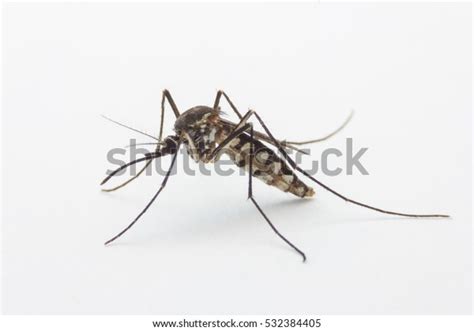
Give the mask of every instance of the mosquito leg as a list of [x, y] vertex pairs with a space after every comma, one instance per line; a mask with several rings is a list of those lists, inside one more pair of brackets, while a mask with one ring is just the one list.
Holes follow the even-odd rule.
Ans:
[[311, 140], [298, 142], [292, 141], [281, 141], [281, 144], [286, 147], [288, 147], [291, 145], [303, 145], [321, 142], [327, 140], [335, 135], [345, 128], [352, 118], [354, 114], [353, 110], [350, 114], [342, 124], [335, 130], [325, 136], [324, 136], [320, 138]]
[[102, 189], [103, 192], [111, 192], [119, 189], [125, 186], [129, 183], [134, 180], [142, 174], [147, 168], [150, 164], [151, 164], [152, 160], [149, 160], [139, 172], [134, 176], [121, 184], [109, 189]]
[[175, 102], [174, 101], [170, 93], [167, 89], [166, 89], [162, 91], [161, 110], [161, 118], [160, 125], [159, 140], [161, 143], [163, 133], [164, 121], [165, 101], [166, 100], [167, 100], [171, 107], [177, 119], [180, 115], [180, 114]]
[[223, 142], [212, 151], [210, 159], [214, 158], [218, 153], [234, 139], [244, 132], [250, 129], [251, 144], [250, 145], [251, 147], [249, 161], [249, 186], [248, 197], [253, 203], [270, 226], [276, 234], [290, 246], [298, 252], [303, 258], [303, 263], [306, 259], [305, 254], [300, 250], [280, 233], [272, 223], [263, 211], [254, 198], [252, 192], [252, 176], [253, 170], [254, 144], [254, 134], [253, 127], [251, 123], [247, 123], [248, 119], [255, 113], [250, 109], [241, 119], [239, 123]]
[[228, 135], [226, 139], [215, 148], [210, 154], [208, 158], [208, 160], [212, 160], [217, 158], [219, 153], [220, 152], [227, 146], [232, 142], [232, 140], [236, 138], [241, 134], [249, 129], [251, 125], [248, 123], [243, 126], [243, 127], [235, 129]]
[[[239, 118], [241, 120], [242, 120], [244, 116], [242, 116], [242, 115], [237, 108], [233, 103], [225, 92], [221, 90], [219, 90], [216, 95], [216, 96], [213, 108], [216, 110], [219, 108], [220, 102], [222, 96], [222, 94], [232, 108], [232, 109]], [[269, 138], [269, 137], [262, 133], [255, 131], [254, 133], [257, 138], [268, 142], [272, 144], [273, 142]], [[290, 149], [294, 150], [303, 154], [309, 154], [305, 151], [301, 150], [294, 146], [286, 142], [282, 141], [281, 143], [286, 147]], [[331, 136], [335, 134], [336, 133], [332, 133]], [[326, 139], [330, 137], [328, 137], [323, 138]], [[341, 127], [338, 131], [342, 129]]]
[[242, 133], [246, 131], [250, 128], [250, 124], [248, 123], [247, 123], [249, 118], [253, 113], [253, 111], [249, 110], [242, 118], [241, 120], [228, 135], [226, 139], [215, 148], [209, 155], [208, 160], [213, 160], [223, 148], [224, 148], [235, 138]]
[[217, 110], [219, 106], [221, 97], [223, 95], [233, 110], [239, 118], [240, 119], [244, 118], [243, 117], [236, 107], [224, 91], [220, 90], [217, 93], [214, 104], [214, 106], [213, 108]]
[[[180, 116], [179, 115], [179, 111], [169, 91], [165, 89], [162, 93], [161, 109], [160, 130], [159, 135], [158, 142], [161, 142], [163, 137], [164, 117], [165, 104], [165, 100], [167, 100], [171, 107], [176, 117]], [[150, 159], [137, 174], [121, 184], [109, 189], [102, 189], [102, 191], [107, 192], [112, 192], [124, 187], [131, 182], [138, 178], [142, 174], [143, 174], [148, 167], [152, 162]], [[157, 151], [160, 147], [158, 143]], [[157, 138], [152, 137], [155, 139]]]
[[284, 237], [272, 223], [265, 213], [263, 211], [253, 196], [253, 190], [252, 183], [253, 175], [252, 177], [253, 171], [253, 160], [255, 155], [254, 148], [254, 138], [253, 127], [254, 126], [250, 125], [250, 131], [251, 141], [250, 145], [249, 166], [249, 176], [248, 193], [248, 197], [252, 202], [266, 221], [275, 233], [284, 241], [291, 247], [299, 253], [302, 257], [304, 262], [307, 260], [305, 254], [286, 238]]
[[257, 119], [264, 129], [267, 134], [273, 141], [275, 145], [286, 160], [294, 169], [301, 173], [314, 182], [328, 191], [342, 199], [350, 203], [369, 209], [382, 213], [400, 216], [419, 218], [446, 218], [450, 215], [436, 214], [414, 214], [395, 212], [386, 210], [368, 205], [349, 198], [337, 192], [313, 177], [303, 169], [299, 168], [296, 164], [290, 157], [279, 142], [273, 136], [268, 128], [260, 117], [256, 112], [253, 112]]
[[168, 171], [167, 172], [161, 185], [159, 189], [155, 194], [150, 201], [134, 220], [125, 228], [119, 233], [115, 236], [109, 240], [105, 242], [105, 246], [106, 245], [114, 241], [121, 236], [131, 228], [141, 217], [149, 208], [153, 203], [164, 188], [165, 187], [170, 175], [176, 160], [178, 154], [179, 146], [180, 148], [180, 143], [178, 143]]
[[[222, 94], [231, 107], [234, 112], [239, 118], [242, 121], [244, 117], [247, 116], [248, 112], [245, 116], [243, 116], [242, 115], [237, 108], [233, 103], [228, 96], [223, 90], [219, 90], [216, 95], [216, 96], [213, 108], [216, 110], [219, 108], [220, 102], [222, 96]], [[266, 135], [257, 131], [253, 132], [257, 138], [273, 144], [273, 141]], [[294, 146], [288, 143], [286, 143], [282, 141], [281, 143], [286, 147], [304, 154], [308, 154], [307, 152], [300, 150]]]
[[[247, 130], [251, 127], [247, 124], [249, 118], [255, 113], [250, 109], [242, 118], [241, 120], [229, 134], [227, 138], [212, 151], [209, 157], [209, 161], [210, 160], [214, 159], [221, 150], [225, 147], [236, 137]], [[254, 130], [254, 135], [257, 139], [261, 139], [274, 145], [273, 141], [268, 136], [255, 132]], [[299, 151], [297, 148], [292, 148]], [[265, 137], [267, 138], [262, 138], [262, 135]], [[300, 151], [301, 152], [307, 154], [303, 151]]]
[[152, 160], [154, 158], [162, 156], [160, 155], [162, 154], [154, 153], [148, 153], [142, 158], [136, 159], [120, 167], [113, 171], [109, 174], [106, 177], [100, 184], [101, 185], [105, 184], [107, 182], [120, 171], [132, 165], [140, 162]]
[[[352, 110], [350, 114], [341, 126], [332, 132], [323, 137], [306, 141], [297, 142], [282, 140], [284, 141], [278, 141], [278, 143], [285, 147], [299, 152], [304, 154], [308, 154], [308, 153], [297, 148], [295, 145], [303, 145], [315, 143], [324, 141], [332, 137], [338, 133], [345, 128], [352, 118], [354, 114]], [[241, 120], [243, 117], [236, 107], [225, 92], [223, 90], [219, 90], [216, 95], [216, 96], [213, 108], [218, 109], [222, 95], [227, 101], [232, 109]], [[256, 131], [255, 136], [260, 139], [264, 140], [272, 144], [273, 144], [272, 140], [266, 135], [262, 133]]]

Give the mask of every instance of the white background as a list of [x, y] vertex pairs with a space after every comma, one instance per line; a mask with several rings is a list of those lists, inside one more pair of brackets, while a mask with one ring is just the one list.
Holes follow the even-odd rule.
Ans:
[[[3, 200], [2, 310], [11, 314], [224, 314], [455, 314], [471, 312], [471, 75], [470, 8], [466, 5], [420, 4], [302, 5], [182, 5], [151, 4], [133, 5], [17, 5], [8, 5], [4, 13]], [[357, 114], [347, 129], [330, 141], [311, 147], [316, 159], [326, 147], [344, 148], [345, 137], [353, 137], [356, 147], [370, 147], [363, 159], [370, 176], [319, 176], [325, 183], [354, 198], [389, 209], [413, 212], [446, 212], [454, 216], [449, 220], [411, 220], [385, 216], [347, 204], [317, 187], [316, 199], [303, 202], [257, 182], [254, 195], [280, 230], [308, 254], [307, 263], [278, 239], [246, 198], [246, 177], [199, 176], [174, 175], [160, 198], [133, 230], [107, 249], [101, 244], [125, 226], [146, 204], [160, 184], [160, 176], [145, 177], [112, 194], [101, 193], [98, 184], [109, 166], [105, 157], [110, 148], [123, 146], [135, 135], [100, 118], [102, 113], [150, 132], [158, 132], [160, 91], [168, 87], [182, 111], [197, 104], [212, 104], [217, 88], [226, 89], [242, 112], [251, 107], [259, 112], [277, 137], [292, 139], [314, 138], [333, 130], [353, 108]], [[169, 115], [166, 127], [173, 126]]]

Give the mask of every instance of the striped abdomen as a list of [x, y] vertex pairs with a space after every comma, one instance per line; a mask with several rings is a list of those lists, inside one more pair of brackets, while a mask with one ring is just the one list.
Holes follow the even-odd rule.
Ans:
[[[254, 157], [252, 170], [253, 176], [269, 185], [274, 186], [285, 192], [289, 192], [299, 197], [310, 197], [314, 195], [314, 190], [301, 181], [282, 159], [276, 155], [274, 151], [270, 149], [258, 140], [253, 139], [254, 151]], [[233, 160], [236, 165], [243, 168], [247, 171], [249, 170], [251, 139], [249, 135], [244, 133], [240, 135], [231, 142], [228, 148], [225, 149], [225, 153]]]

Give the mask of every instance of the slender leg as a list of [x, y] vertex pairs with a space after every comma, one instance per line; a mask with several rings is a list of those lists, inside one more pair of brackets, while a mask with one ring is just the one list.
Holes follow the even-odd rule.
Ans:
[[[165, 89], [162, 93], [161, 109], [161, 113], [160, 128], [158, 142], [162, 142], [163, 135], [164, 119], [165, 104], [165, 100], [167, 100], [171, 107], [176, 117], [178, 117], [180, 113], [169, 91]], [[149, 166], [152, 162], [152, 160], [147, 162], [137, 174], [121, 184], [109, 189], [102, 189], [102, 191], [107, 192], [111, 192], [119, 189], [125, 186], [140, 176]], [[159, 146], [158, 144], [157, 149], [158, 151]], [[155, 139], [157, 138], [152, 137]]]
[[177, 119], [180, 115], [180, 113], [169, 91], [165, 89], [162, 93], [161, 110], [161, 118], [160, 125], [159, 140], [161, 143], [163, 133], [164, 121], [165, 104], [165, 100], [167, 100], [171, 107]]
[[293, 141], [281, 141], [281, 144], [286, 147], [286, 146], [297, 145], [303, 145], [321, 142], [327, 140], [335, 135], [345, 128], [352, 118], [354, 114], [352, 110], [350, 114], [347, 118], [343, 123], [342, 125], [332, 132], [323, 137], [306, 141], [297, 142]]
[[212, 160], [217, 158], [220, 151], [221, 151], [227, 146], [231, 143], [231, 141], [250, 128], [251, 124], [247, 123], [247, 124], [240, 128], [236, 129], [233, 130], [224, 141], [220, 144], [211, 152], [209, 158], [208, 156], [208, 161]]
[[[315, 178], [299, 167], [295, 163], [284, 149], [282, 144], [275, 138], [261, 118], [256, 112], [249, 110], [233, 131], [234, 133], [238, 129], [242, 129], [245, 124], [253, 114], [255, 116], [263, 128], [267, 135], [269, 140], [271, 140], [273, 145], [278, 148], [278, 149], [290, 166], [310, 179], [328, 191], [342, 199], [350, 203], [369, 209], [382, 213], [400, 216], [419, 218], [446, 218], [450, 215], [438, 214], [416, 214], [395, 212], [386, 210], [356, 201], [345, 196], [332, 189]], [[221, 150], [219, 145], [212, 153], [213, 156], [217, 155], [218, 149]]]
[[305, 262], [306, 258], [305, 254], [287, 239], [281, 234], [266, 215], [258, 204], [253, 196], [252, 182], [253, 176], [252, 177], [253, 171], [254, 147], [254, 136], [253, 127], [254, 126], [250, 125], [250, 132], [251, 140], [249, 162], [249, 180], [248, 193], [248, 197], [256, 207], [260, 213], [276, 234], [291, 247], [299, 253], [303, 258], [303, 262]]
[[254, 134], [253, 125], [247, 122], [249, 118], [254, 112], [251, 110], [249, 110], [239, 123], [223, 142], [216, 147], [211, 154], [211, 160], [225, 147], [234, 139], [239, 135], [244, 132], [250, 129], [251, 144], [250, 145], [249, 168], [249, 186], [248, 197], [253, 203], [264, 218], [276, 234], [290, 246], [298, 252], [303, 258], [303, 263], [306, 259], [305, 254], [281, 234], [272, 223], [266, 215], [258, 204], [253, 196], [252, 187], [253, 169], [254, 147]]
[[[217, 155], [217, 154], [225, 145], [224, 143], [228, 142], [228, 140], [232, 140], [229, 137], [234, 135], [237, 130], [241, 130], [245, 125], [248, 121], [251, 116], [255, 115], [260, 122], [262, 126], [268, 134], [267, 139], [261, 139], [269, 142], [273, 145], [278, 148], [281, 153], [285, 152], [280, 142], [273, 137], [270, 132], [257, 114], [254, 110], [249, 110], [242, 118], [240, 122], [236, 125], [234, 129], [224, 141], [224, 142], [219, 145], [211, 154], [211, 159]], [[291, 164], [294, 169], [296, 166], [295, 162], [285, 153], [289, 157], [286, 156], [287, 162]], [[254, 135], [259, 139], [262, 137], [259, 135]]]
[[256, 112], [253, 112], [257, 119], [264, 129], [270, 139], [272, 139], [275, 145], [286, 160], [293, 168], [304, 175], [317, 184], [333, 194], [346, 201], [353, 204], [369, 209], [382, 213], [401, 216], [419, 218], [445, 218], [449, 217], [448, 215], [438, 214], [414, 214], [395, 212], [382, 209], [365, 204], [351, 199], [337, 192], [313, 177], [304, 170], [298, 167], [294, 161], [290, 157], [279, 142], [276, 140], [260, 117]]
[[[247, 123], [249, 118], [253, 115], [254, 111], [250, 110], [242, 117], [242, 119], [233, 129], [225, 140], [214, 149], [208, 158], [209, 161], [217, 157], [218, 153], [225, 147], [236, 137], [243, 132], [248, 130], [249, 126]], [[254, 130], [254, 135], [257, 139], [261, 139], [277, 147], [278, 147], [269, 137], [265, 135], [266, 139], [261, 136], [264, 134], [258, 134]], [[287, 146], [302, 153], [307, 154], [306, 152], [298, 150], [297, 148], [291, 146]]]
[[107, 182], [120, 171], [134, 164], [145, 161], [148, 161], [161, 156], [161, 154], [155, 153], [147, 153], [144, 157], [137, 159], [134, 160], [118, 168], [112, 172], [108, 175], [106, 177], [100, 184], [101, 185], [105, 184]]
[[[320, 138], [310, 140], [306, 141], [297, 142], [293, 141], [278, 141], [283, 146], [305, 154], [307, 153], [298, 149], [293, 145], [303, 145], [315, 143], [324, 141], [332, 137], [338, 133], [349, 123], [355, 113], [352, 110], [350, 114], [341, 126], [332, 132], [327, 135]], [[225, 92], [220, 89], [217, 93], [214, 104], [214, 109], [217, 109], [219, 106], [222, 94], [233, 110], [240, 119], [243, 117], [236, 107]], [[255, 136], [260, 139], [264, 140], [272, 144], [273, 143], [269, 137], [262, 133], [256, 131]]]
[[137, 174], [131, 178], [121, 184], [109, 189], [102, 189], [102, 191], [107, 192], [111, 192], [119, 189], [125, 186], [129, 183], [134, 180], [142, 174], [152, 162], [152, 159], [148, 161], [147, 162]]
[[[224, 97], [227, 101], [236, 115], [238, 116], [240, 120], [242, 120], [244, 116], [243, 116], [228, 96], [223, 90], [219, 90], [216, 95], [216, 96], [213, 108], [217, 110], [220, 104], [221, 97], [224, 96]], [[254, 131], [255, 136], [260, 139], [265, 141], [273, 145], [274, 145], [273, 141], [266, 135], [260, 132], [256, 131]], [[308, 154], [307, 152], [300, 150], [291, 144], [285, 141], [281, 141], [280, 143], [286, 147], [304, 154]], [[331, 136], [333, 135], [342, 129], [342, 127], [337, 130], [337, 132], [332, 133]], [[329, 136], [326, 136], [323, 140], [329, 138]], [[305, 142], [303, 143], [307, 143], [309, 142]]]
[[[216, 110], [218, 109], [222, 95], [223, 95], [231, 107], [232, 109], [242, 122], [243, 118], [244, 118], [225, 92], [221, 90], [220, 89], [217, 93], [214, 104], [213, 108]], [[266, 135], [260, 132], [256, 131], [254, 131], [255, 136], [259, 139], [263, 140], [273, 145], [274, 145], [273, 140], [272, 140]], [[281, 143], [286, 147], [304, 154], [308, 154], [307, 152], [300, 150], [294, 146], [288, 143], [282, 141]]]
[[242, 119], [242, 115], [241, 114], [236, 107], [232, 102], [225, 92], [221, 90], [220, 89], [217, 93], [214, 104], [214, 106], [213, 108], [217, 110], [219, 106], [221, 97], [223, 95], [231, 107], [232, 109], [240, 119]]
[[176, 160], [178, 154], [179, 146], [180, 148], [180, 143], [178, 143], [170, 166], [159, 189], [155, 194], [150, 201], [140, 213], [128, 226], [115, 236], [109, 240], [105, 242], [105, 246], [106, 245], [112, 242], [121, 236], [131, 228], [141, 217], [149, 208], [153, 203], [164, 188], [165, 187], [170, 175]]
[[250, 128], [251, 124], [247, 122], [249, 118], [253, 113], [253, 111], [249, 110], [242, 118], [241, 120], [234, 128], [229, 134], [226, 139], [213, 150], [210, 154], [208, 158], [208, 160], [213, 160], [223, 148], [224, 148], [235, 138], [242, 133], [246, 131]]

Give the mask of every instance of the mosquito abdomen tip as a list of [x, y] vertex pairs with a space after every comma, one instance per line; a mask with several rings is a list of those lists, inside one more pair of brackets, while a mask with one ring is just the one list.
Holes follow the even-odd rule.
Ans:
[[315, 193], [314, 189], [310, 187], [307, 191], [304, 196], [304, 198], [313, 198], [315, 194]]

